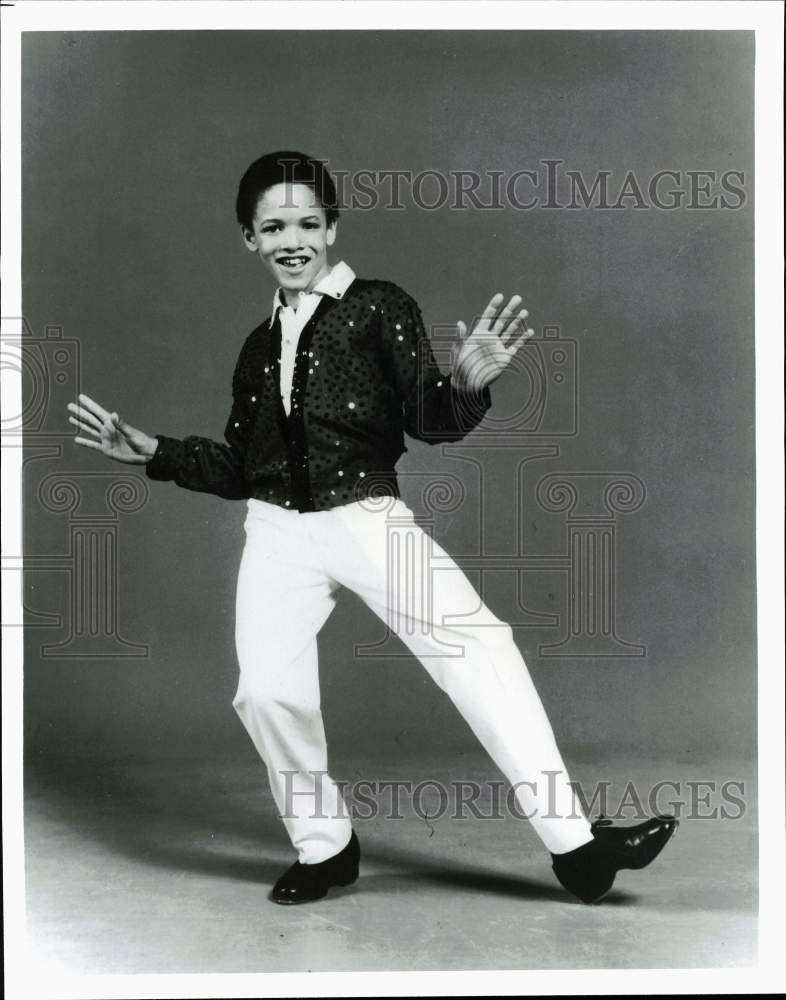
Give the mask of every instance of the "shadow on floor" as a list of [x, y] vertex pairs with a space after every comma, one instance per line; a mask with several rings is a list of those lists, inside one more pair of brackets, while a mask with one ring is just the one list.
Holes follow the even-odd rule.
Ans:
[[[269, 794], [261, 794], [260, 782], [244, 767], [235, 770], [225, 762], [211, 764], [167, 760], [143, 762], [86, 758], [32, 758], [26, 767], [27, 816], [32, 820], [38, 804], [47, 816], [67, 825], [73, 834], [101, 843], [105, 848], [147, 865], [218, 878], [271, 885], [295, 858]], [[459, 888], [514, 898], [566, 902], [568, 898], [562, 887], [515, 875], [502, 875], [491, 866], [461, 863], [443, 857], [436, 860], [416, 848], [385, 842], [374, 836], [365, 837], [359, 828], [365, 864], [377, 869], [393, 869], [387, 875], [369, 872], [363, 875], [363, 892], [389, 892], [391, 876], [396, 878], [399, 892], [408, 881], [449, 889]], [[635, 896], [616, 890], [604, 900], [604, 905], [619, 905], [635, 900]]]

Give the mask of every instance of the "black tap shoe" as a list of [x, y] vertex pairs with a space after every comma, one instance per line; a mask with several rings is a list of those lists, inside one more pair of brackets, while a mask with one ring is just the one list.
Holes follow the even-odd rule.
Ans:
[[590, 825], [594, 840], [572, 851], [562, 854], [552, 854], [552, 868], [563, 887], [587, 904], [600, 901], [611, 889], [617, 872], [623, 869], [642, 869], [654, 860], [672, 836], [679, 822], [674, 817], [661, 815], [630, 827], [615, 827], [609, 819], [601, 818]]
[[288, 905], [309, 902], [322, 898], [327, 894], [328, 889], [334, 886], [348, 886], [358, 879], [360, 851], [359, 843], [353, 830], [349, 843], [339, 854], [315, 864], [303, 864], [296, 862], [278, 879], [272, 891], [271, 898], [275, 903]]

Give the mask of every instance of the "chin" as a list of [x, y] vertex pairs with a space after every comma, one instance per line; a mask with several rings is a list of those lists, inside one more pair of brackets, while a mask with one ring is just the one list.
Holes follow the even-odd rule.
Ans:
[[286, 274], [282, 276], [282, 285], [291, 289], [303, 290], [308, 287], [315, 281], [318, 271], [315, 270], [313, 273], [304, 273], [300, 275], [292, 275]]

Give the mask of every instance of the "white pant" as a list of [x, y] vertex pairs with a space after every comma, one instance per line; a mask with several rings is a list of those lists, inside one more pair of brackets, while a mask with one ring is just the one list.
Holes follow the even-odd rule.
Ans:
[[241, 675], [233, 705], [266, 764], [273, 796], [301, 863], [317, 863], [339, 852], [349, 841], [352, 826], [339, 790], [327, 773], [327, 750], [320, 703], [316, 636], [334, 607], [341, 586], [351, 589], [398, 634], [456, 706], [500, 770], [516, 789], [516, 798], [548, 850], [561, 854], [592, 840], [590, 826], [571, 787], [552, 729], [510, 628], [491, 613], [456, 563], [415, 521], [405, 502], [386, 497], [361, 501], [324, 511], [300, 513], [250, 498], [245, 526], [246, 538], [239, 574], [236, 609], [236, 642]]

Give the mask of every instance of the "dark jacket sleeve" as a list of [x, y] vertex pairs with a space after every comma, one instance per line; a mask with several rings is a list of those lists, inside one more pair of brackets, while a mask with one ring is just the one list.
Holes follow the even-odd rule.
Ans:
[[479, 392], [469, 392], [456, 388], [451, 375], [443, 375], [438, 366], [415, 299], [393, 284], [393, 293], [387, 298], [381, 318], [382, 342], [390, 376], [402, 401], [406, 434], [432, 444], [460, 440], [478, 425], [491, 405], [490, 391], [488, 387]]
[[194, 491], [211, 493], [226, 499], [245, 499], [251, 495], [250, 488], [244, 477], [244, 459], [247, 443], [252, 427], [252, 414], [250, 398], [242, 379], [243, 365], [242, 351], [233, 376], [233, 403], [224, 433], [226, 445], [205, 437], [193, 436], [179, 439], [157, 434], [158, 446], [153, 457], [146, 465], [146, 476], [153, 480], [174, 482], [179, 486]]

